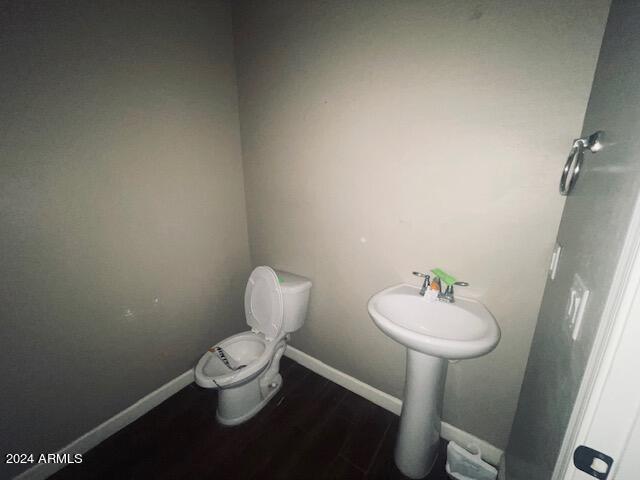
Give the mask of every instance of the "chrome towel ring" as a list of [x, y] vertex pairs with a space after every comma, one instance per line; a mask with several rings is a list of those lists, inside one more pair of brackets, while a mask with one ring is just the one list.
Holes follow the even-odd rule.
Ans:
[[565, 196], [570, 194], [578, 179], [584, 156], [584, 150], [589, 149], [592, 153], [596, 153], [603, 148], [603, 140], [604, 132], [598, 131], [588, 136], [576, 139], [573, 144], [570, 152], [563, 169], [559, 186], [560, 194]]

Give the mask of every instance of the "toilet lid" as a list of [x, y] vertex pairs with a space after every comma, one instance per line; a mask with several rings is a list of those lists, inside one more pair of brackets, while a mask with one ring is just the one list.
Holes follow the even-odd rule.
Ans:
[[258, 266], [252, 273], [248, 281], [245, 293], [245, 309], [248, 325], [264, 334], [267, 339], [272, 339], [277, 337], [281, 330], [283, 318], [283, 303], [282, 294], [278, 278], [276, 273], [272, 268], [265, 266]]

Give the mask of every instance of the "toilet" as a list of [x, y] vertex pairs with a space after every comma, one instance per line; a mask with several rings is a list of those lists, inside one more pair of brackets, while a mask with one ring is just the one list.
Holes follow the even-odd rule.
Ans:
[[267, 266], [259, 266], [253, 270], [247, 283], [244, 300], [246, 320], [251, 330], [231, 336], [208, 349], [195, 367], [195, 381], [201, 387], [219, 389], [218, 405], [216, 415], [218, 422], [224, 425], [238, 425], [248, 420], [258, 413], [281, 388], [282, 378], [279, 372], [279, 364], [290, 334], [302, 326], [307, 313], [311, 283], [307, 278], [287, 272], [275, 270]]

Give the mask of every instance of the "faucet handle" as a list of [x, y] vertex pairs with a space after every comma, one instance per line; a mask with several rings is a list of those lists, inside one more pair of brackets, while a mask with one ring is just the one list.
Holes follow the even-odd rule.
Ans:
[[424, 279], [420, 292], [420, 296], [424, 296], [430, 284], [430, 275], [425, 273], [414, 271], [413, 274], [414, 275], [418, 277], [424, 278]]
[[418, 277], [424, 278], [423, 284], [422, 287], [423, 290], [421, 294], [424, 295], [424, 291], [430, 284], [430, 275], [425, 273], [414, 271], [413, 270], [412, 274]]
[[467, 282], [461, 281], [457, 281], [450, 285], [449, 285], [446, 287], [445, 294], [453, 294], [454, 288], [452, 287], [456, 286], [459, 286], [464, 287], [469, 286], [469, 283]]

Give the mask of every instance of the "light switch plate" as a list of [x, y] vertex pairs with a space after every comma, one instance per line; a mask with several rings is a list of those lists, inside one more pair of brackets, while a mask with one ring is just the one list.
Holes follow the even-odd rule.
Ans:
[[578, 338], [590, 292], [582, 278], [575, 272], [571, 287], [569, 291], [569, 296], [565, 313], [565, 321], [568, 327], [569, 332], [572, 339], [574, 342]]
[[562, 245], [556, 242], [551, 259], [549, 269], [549, 276], [552, 281], [555, 280], [556, 275], [560, 256], [562, 249]]

